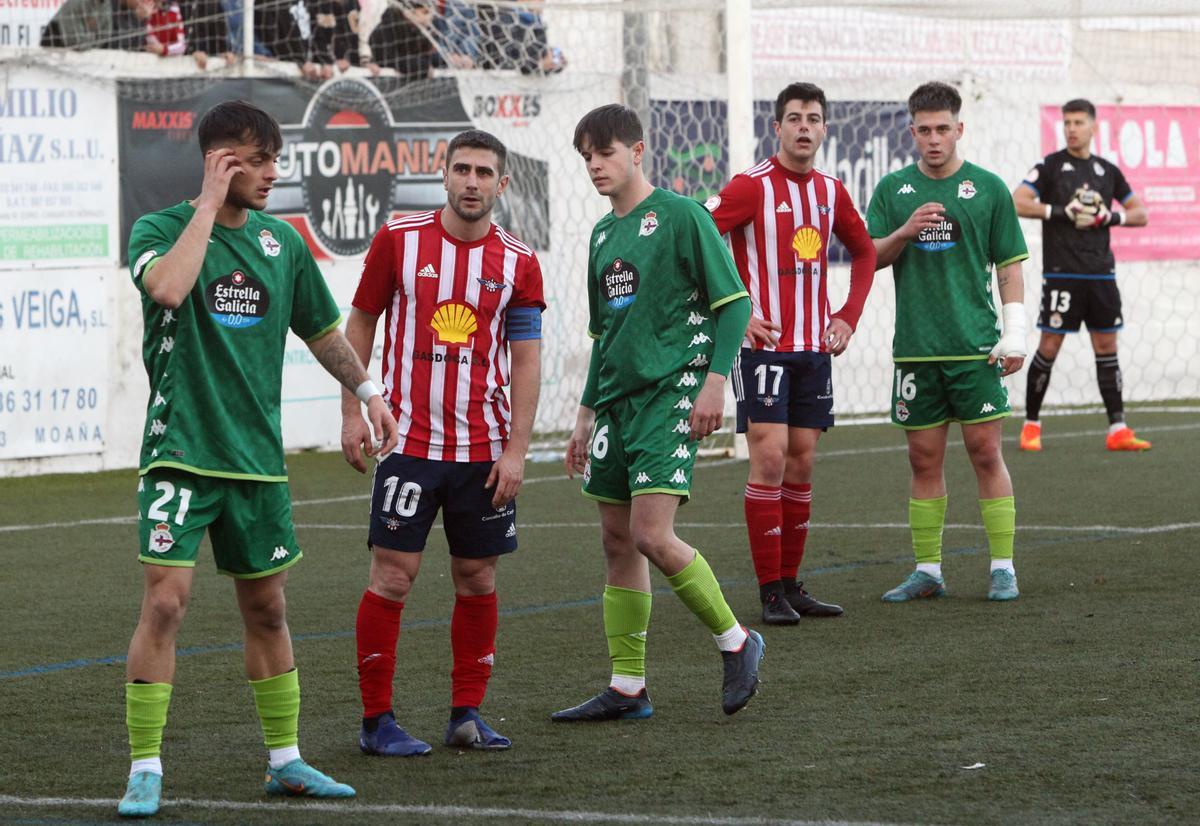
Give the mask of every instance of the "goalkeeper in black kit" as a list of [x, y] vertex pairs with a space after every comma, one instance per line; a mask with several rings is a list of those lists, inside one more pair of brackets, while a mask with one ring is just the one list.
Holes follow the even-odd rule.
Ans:
[[[1108, 451], [1140, 451], [1150, 449], [1151, 443], [1138, 437], [1124, 420], [1122, 382], [1117, 353], [1117, 334], [1124, 322], [1110, 241], [1110, 226], [1140, 227], [1148, 224], [1147, 208], [1116, 165], [1090, 152], [1096, 121], [1095, 107], [1088, 100], [1076, 99], [1062, 105], [1065, 148], [1049, 155], [1031, 169], [1013, 195], [1018, 216], [1043, 220], [1043, 290], [1038, 325], [1042, 334], [1027, 375], [1026, 418], [1019, 444], [1023, 451], [1041, 451], [1040, 409], [1048, 387], [1052, 368], [1066, 334], [1079, 332], [1082, 323], [1087, 325], [1095, 357], [1098, 384], [1110, 424], [1106, 440]], [[1119, 212], [1110, 208], [1114, 201], [1120, 204]]]

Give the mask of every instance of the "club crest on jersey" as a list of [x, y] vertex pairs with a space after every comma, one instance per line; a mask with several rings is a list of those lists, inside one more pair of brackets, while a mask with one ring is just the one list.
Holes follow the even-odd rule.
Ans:
[[898, 422], [904, 422], [909, 418], [910, 414], [905, 401], [900, 400], [895, 403], [895, 416]]
[[264, 283], [238, 269], [230, 274], [219, 278], [210, 283], [204, 290], [206, 306], [209, 312], [217, 322], [223, 326], [233, 328], [244, 328], [258, 324], [266, 316], [270, 303], [269, 294]]
[[429, 328], [434, 332], [437, 343], [443, 345], [460, 346], [468, 343], [472, 334], [477, 330], [478, 325], [475, 310], [467, 304], [456, 300], [448, 300], [437, 305], [428, 324]]
[[152, 553], [162, 554], [168, 552], [174, 544], [175, 540], [171, 534], [170, 527], [167, 523], [161, 522], [155, 525], [150, 535], [148, 546], [148, 551]]
[[634, 302], [640, 282], [640, 273], [633, 264], [620, 258], [615, 258], [600, 274], [600, 286], [604, 300], [612, 309], [620, 309], [628, 306]]
[[258, 239], [264, 253], [269, 257], [278, 257], [281, 250], [281, 246], [280, 242], [276, 240], [270, 230], [264, 229], [259, 232]]
[[646, 213], [640, 225], [639, 232], [639, 237], [646, 237], [651, 235], [655, 232], [659, 225], [655, 211], [651, 211]]
[[826, 215], [830, 214], [832, 210], [831, 206], [824, 204], [819, 204], [817, 207], [818, 213], [822, 215]]
[[713, 195], [705, 201], [704, 206], [710, 213], [716, 210], [721, 205], [721, 197], [718, 195]]
[[1094, 171], [1097, 176], [1101, 176], [1105, 175], [1103, 166], [1097, 161], [1094, 161], [1093, 166]]
[[968, 180], [964, 180], [959, 184], [958, 191], [958, 197], [961, 199], [968, 200], [974, 197], [977, 191], [972, 181]]
[[1049, 326], [1052, 328], [1057, 329], [1061, 327], [1063, 323], [1063, 317], [1057, 312], [1053, 312], [1049, 318]]
[[792, 240], [792, 247], [798, 260], [810, 262], [819, 260], [821, 250], [823, 246], [820, 232], [811, 225], [804, 225], [797, 229]]
[[481, 277], [476, 280], [489, 292], [497, 292], [504, 289], [507, 285], [502, 281], [497, 281], [489, 279], [485, 277]]

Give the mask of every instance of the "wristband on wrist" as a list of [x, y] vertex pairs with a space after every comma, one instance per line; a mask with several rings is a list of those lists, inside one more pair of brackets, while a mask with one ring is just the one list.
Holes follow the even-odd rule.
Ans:
[[1106, 221], [1105, 226], [1120, 226], [1124, 224], [1124, 220], [1125, 212], [1114, 212], [1109, 213]]
[[367, 404], [372, 397], [376, 395], [381, 395], [380, 391], [373, 381], [367, 379], [358, 386], [355, 391], [355, 395], [362, 404]]
[[1054, 220], [1063, 221], [1069, 220], [1065, 210], [1065, 207], [1061, 205], [1049, 205], [1047, 209], [1046, 221]]

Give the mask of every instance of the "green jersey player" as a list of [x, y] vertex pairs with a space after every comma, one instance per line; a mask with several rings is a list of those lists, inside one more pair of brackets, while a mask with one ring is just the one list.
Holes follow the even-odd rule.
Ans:
[[[934, 82], [919, 86], [909, 98], [910, 126], [921, 160], [881, 179], [868, 208], [868, 228], [877, 249], [877, 268], [892, 265], [896, 288], [896, 327], [893, 344], [894, 372], [891, 420], [906, 431], [912, 476], [909, 514], [917, 570], [882, 598], [889, 603], [942, 595], [945, 589], [941, 571], [941, 536], [947, 506], [943, 468], [949, 422], [961, 422], [963, 439], [978, 480], [979, 502], [991, 554], [990, 600], [1011, 600], [1019, 596], [1012, 559], [1016, 512], [1011, 481], [1001, 453], [1001, 419], [1011, 411], [1002, 377], [1020, 370], [1026, 351], [1021, 261], [1029, 257], [1008, 189], [997, 176], [960, 158], [955, 147], [963, 132], [960, 95], [947, 84]], [[991, 282], [994, 265], [1002, 306], [1004, 334], [1000, 335]]]
[[200, 120], [197, 139], [205, 160], [202, 189], [199, 197], [138, 219], [128, 243], [131, 274], [142, 298], [145, 331], [143, 357], [151, 385], [139, 474], [140, 561], [144, 562], [144, 598], [127, 659], [126, 714], [132, 761], [126, 794], [118, 806], [122, 816], [149, 816], [159, 810], [162, 770], [160, 750], [174, 675], [175, 641], [189, 598], [199, 544], [207, 529], [219, 571], [233, 577], [245, 631], [245, 665], [269, 752], [267, 793], [349, 798], [355, 791], [310, 767], [300, 757], [297, 734], [299, 687], [285, 615], [285, 570], [301, 557], [294, 535], [280, 430], [280, 404], [284, 344], [289, 329], [302, 338], [326, 370], [366, 402], [375, 434], [386, 452], [396, 443], [396, 424], [358, 357], [338, 329], [340, 314], [301, 236], [287, 224], [262, 213], [277, 174], [276, 161], [283, 144], [277, 123], [263, 110], [238, 100], [217, 105]]
[[730, 715], [742, 708], [756, 692], [763, 641], [736, 621], [705, 558], [674, 534], [674, 517], [679, 504], [689, 496], [697, 442], [718, 428], [723, 417], [724, 385], [749, 321], [750, 303], [730, 255], [707, 212], [697, 203], [652, 186], [640, 167], [645, 148], [642, 126], [634, 111], [614, 103], [587, 113], [576, 128], [574, 143], [598, 192], [609, 197], [613, 210], [595, 225], [589, 246], [588, 287], [592, 357], [576, 425], [565, 454], [568, 474], [584, 473], [584, 494], [598, 502], [608, 572], [603, 600], [605, 629], [613, 668], [611, 685], [591, 700], [552, 715], [556, 721], [592, 721], [649, 717], [653, 711], [645, 690], [645, 645], [651, 605], [650, 562], [666, 575], [676, 594], [712, 633], [724, 659], [723, 710]]

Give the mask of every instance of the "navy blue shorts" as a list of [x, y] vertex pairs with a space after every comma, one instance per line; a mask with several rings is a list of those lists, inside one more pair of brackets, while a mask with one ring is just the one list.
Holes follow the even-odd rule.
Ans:
[[393, 453], [376, 465], [374, 473], [369, 536], [369, 545], [405, 552], [422, 552], [437, 514], [441, 510], [450, 554], [457, 557], [481, 558], [510, 553], [517, 549], [515, 500], [498, 509], [491, 504], [493, 491], [484, 487], [493, 462], [466, 463], [430, 460]]
[[786, 424], [790, 427], [814, 428], [824, 430], [834, 425], [831, 367], [831, 357], [828, 353], [806, 352], [775, 352], [742, 348], [732, 370], [737, 410], [737, 432], [745, 433], [750, 422]]

